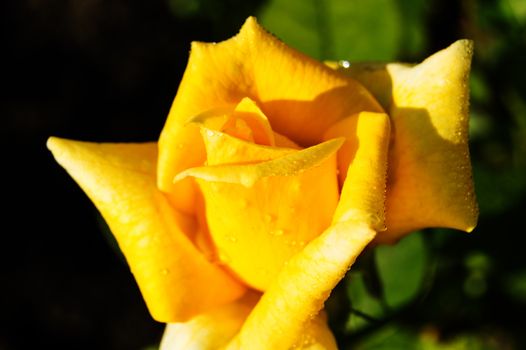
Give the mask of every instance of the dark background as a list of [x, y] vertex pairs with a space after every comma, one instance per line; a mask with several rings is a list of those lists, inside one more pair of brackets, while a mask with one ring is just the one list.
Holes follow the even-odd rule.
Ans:
[[[191, 41], [221, 41], [234, 35], [248, 15], [257, 15], [265, 26], [286, 42], [320, 59], [401, 60], [416, 62], [460, 38], [475, 39], [476, 49], [472, 75], [472, 102], [471, 149], [481, 213], [479, 227], [470, 235], [449, 231], [424, 233], [428, 264], [433, 265], [433, 276], [426, 276], [423, 284], [430, 286], [411, 303], [357, 333], [337, 332], [342, 347], [393, 349], [401, 342], [404, 349], [525, 349], [526, 271], [524, 219], [526, 215], [526, 6], [520, 0], [484, 1], [314, 1], [168, 0], [164, 1], [86, 0], [13, 0], [0, 3], [1, 51], [0, 141], [3, 148], [2, 185], [5, 189], [0, 262], [0, 349], [52, 348], [95, 349], [145, 349], [157, 345], [163, 326], [151, 320], [128, 268], [112, 246], [91, 203], [45, 148], [46, 138], [52, 135], [88, 141], [148, 141], [157, 139], [184, 70]], [[381, 344], [387, 326], [406, 337]], [[346, 20], [353, 13], [360, 13], [358, 21]], [[375, 24], [362, 29], [352, 27], [369, 23]], [[332, 323], [339, 316], [331, 312]]]

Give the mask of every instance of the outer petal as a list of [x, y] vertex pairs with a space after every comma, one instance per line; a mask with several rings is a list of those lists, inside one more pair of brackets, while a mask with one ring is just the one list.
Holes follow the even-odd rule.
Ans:
[[[200, 315], [184, 323], [173, 323], [167, 325], [159, 350], [215, 350], [223, 348], [236, 334], [259, 298], [255, 293], [250, 293], [241, 299], [230, 304], [225, 305], [206, 313]], [[302, 333], [303, 336], [296, 349], [323, 350], [333, 350], [337, 349], [335, 341], [331, 332], [328, 328], [325, 315], [322, 313], [306, 326]]]
[[[259, 290], [265, 290], [288, 259], [329, 226], [338, 200], [338, 189], [336, 175], [336, 152], [342, 143], [343, 139], [335, 139], [301, 151], [260, 146], [248, 143], [217, 132], [204, 131], [209, 157], [211, 164], [238, 162], [242, 160], [249, 164], [235, 165], [219, 165], [188, 169], [180, 175], [197, 177], [206, 203], [206, 214], [209, 230], [219, 252], [220, 259], [234, 271], [246, 283]], [[323, 192], [316, 185], [320, 182], [324, 184]], [[263, 162], [253, 164], [254, 160]]]
[[320, 142], [323, 132], [332, 124], [342, 118], [362, 110], [381, 111], [381, 107], [374, 99], [367, 90], [354, 80], [337, 73], [320, 63], [288, 47], [259, 26], [254, 18], [248, 18], [238, 35], [229, 40], [216, 44], [194, 43], [186, 70], [159, 141], [159, 162], [158, 183], [161, 190], [169, 192], [183, 191], [181, 183], [173, 184], [172, 180], [176, 174], [190, 167], [199, 166], [204, 157], [204, 150], [197, 130], [185, 126], [188, 119], [208, 109], [236, 104], [245, 96], [255, 101], [268, 118], [274, 130], [303, 145], [311, 145]]
[[[374, 116], [371, 127], [358, 127], [358, 135], [361, 140], [360, 145], [354, 157], [353, 166], [349, 168], [347, 177], [356, 183], [344, 186], [345, 198], [338, 205], [332, 226], [288, 261], [247, 319], [238, 335], [230, 344], [229, 349], [288, 349], [301, 339], [302, 326], [318, 313], [331, 291], [347, 271], [361, 252], [376, 235], [375, 229], [384, 225], [378, 221], [378, 214], [384, 211], [384, 200], [381, 189], [385, 188], [385, 174], [387, 158], [387, 147], [386, 136], [389, 127], [384, 116]], [[368, 186], [379, 191], [367, 190]]]
[[199, 315], [184, 323], [173, 323], [167, 324], [160, 346], [160, 350], [217, 350], [224, 346], [238, 332], [246, 318], [260, 297], [255, 293], [247, 293], [244, 297], [230, 304], [224, 305], [205, 313]]
[[318, 350], [338, 350], [337, 345], [333, 334], [329, 328], [327, 322], [327, 318], [323, 309], [316, 317], [309, 322], [301, 332], [299, 339], [294, 343], [293, 349]]
[[345, 135], [347, 139], [338, 154], [340, 173], [347, 174], [341, 193], [340, 201], [334, 217], [335, 222], [355, 219], [355, 215], [365, 215], [370, 217], [366, 221], [371, 223], [373, 228], [378, 231], [385, 231], [385, 216], [384, 207], [377, 205], [385, 200], [385, 185], [387, 169], [387, 155], [390, 138], [390, 126], [389, 117], [384, 113], [363, 112], [351, 118], [347, 118], [336, 124], [327, 132], [326, 137], [331, 138]]
[[367, 244], [374, 238], [375, 233], [366, 223], [347, 221], [332, 226], [323, 234], [311, 242], [301, 251], [288, 261], [270, 287], [265, 293], [245, 322], [240, 332], [229, 345], [226, 349], [241, 349], [264, 350], [269, 349], [284, 350], [289, 349], [302, 340], [301, 334], [304, 328], [322, 308], [325, 301], [332, 290]]
[[210, 308], [237, 299], [246, 289], [219, 267], [208, 262], [192, 244], [187, 235], [191, 235], [194, 228], [193, 222], [173, 209], [162, 193], [156, 189], [155, 175], [157, 148], [155, 143], [141, 144], [98, 144], [50, 138], [47, 145], [57, 160], [70, 174], [92, 200], [107, 222], [116, 238], [129, 264], [151, 313], [154, 318], [164, 322], [185, 320]]
[[420, 64], [413, 67], [399, 64], [359, 64], [342, 71], [359, 80], [373, 92], [389, 112], [392, 119], [394, 140], [389, 160], [389, 178], [387, 200], [387, 231], [378, 236], [378, 241], [393, 241], [408, 232], [425, 227], [448, 227], [468, 231], [472, 231], [477, 222], [478, 212], [473, 186], [468, 146], [468, 78], [472, 53], [472, 42], [465, 40], [460, 40], [443, 50], [433, 55]]

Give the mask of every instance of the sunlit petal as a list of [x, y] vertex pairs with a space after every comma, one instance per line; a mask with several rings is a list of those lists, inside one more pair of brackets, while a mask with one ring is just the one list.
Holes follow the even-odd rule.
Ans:
[[204, 150], [198, 130], [187, 125], [189, 119], [211, 108], [220, 108], [236, 105], [245, 97], [252, 99], [267, 117], [274, 130], [303, 145], [312, 145], [320, 142], [324, 131], [336, 121], [360, 111], [382, 111], [381, 107], [365, 88], [354, 80], [337, 73], [324, 65], [290, 48], [259, 26], [252, 16], [246, 22], [238, 35], [226, 41], [215, 44], [193, 43], [188, 65], [159, 141], [158, 185], [161, 190], [172, 193], [188, 193], [190, 182], [172, 182], [175, 175], [188, 168], [198, 166], [204, 159]]
[[344, 275], [357, 257], [365, 247], [375, 236], [375, 232], [367, 224], [359, 222], [345, 221], [332, 226], [323, 234], [309, 243], [306, 247], [289, 260], [256, 306], [243, 325], [240, 332], [229, 345], [228, 349], [241, 349], [264, 350], [269, 349], [284, 350], [289, 349], [300, 340], [304, 328], [318, 313], [322, 308], [331, 291]]
[[393, 128], [393, 143], [389, 161], [387, 205], [387, 231], [377, 236], [379, 241], [392, 241], [410, 231], [427, 227], [447, 227], [470, 231], [476, 226], [478, 212], [474, 192], [468, 146], [468, 79], [473, 46], [469, 40], [460, 40], [415, 66], [399, 64], [356, 64], [342, 71], [360, 81], [373, 92], [389, 112]]
[[215, 350], [219, 349], [228, 343], [235, 335], [238, 332], [246, 318], [259, 299], [259, 295], [255, 293], [248, 293], [244, 297], [234, 302], [219, 307], [199, 315], [186, 322], [167, 324], [160, 346], [160, 350]]
[[343, 143], [343, 139], [334, 139], [315, 146], [274, 159], [267, 162], [263, 162], [251, 165], [241, 165], [207, 166], [192, 168], [180, 173], [175, 177], [175, 181], [179, 181], [189, 176], [198, 178], [209, 181], [240, 184], [246, 187], [251, 187], [259, 180], [263, 178], [282, 176], [292, 176], [297, 175], [308, 169], [318, 165], [338, 150]]
[[189, 238], [195, 229], [194, 222], [172, 208], [166, 198], [155, 186], [155, 174], [157, 154], [156, 143], [138, 144], [101, 144], [73, 141], [56, 138], [49, 138], [48, 147], [53, 153], [58, 163], [62, 165], [81, 187], [95, 204], [108, 224], [128, 262], [150, 311], [154, 318], [164, 322], [185, 320], [218, 305], [232, 301], [244, 293], [245, 288], [219, 267], [207, 261], [204, 257], [194, 246]]
[[334, 222], [352, 219], [367, 222], [377, 231], [385, 231], [385, 209], [383, 204], [385, 200], [388, 151], [390, 136], [390, 126], [389, 117], [383, 113], [364, 112], [341, 121], [333, 126], [326, 134], [327, 138], [342, 136], [346, 137], [346, 141], [338, 153], [338, 164], [340, 168], [340, 174], [346, 174], [339, 203], [334, 218]]
[[[256, 289], [265, 290], [288, 259], [307, 243], [329, 226], [338, 200], [338, 187], [336, 173], [336, 153], [344, 139], [335, 139], [301, 151], [285, 148], [275, 148], [252, 144], [221, 133], [205, 129], [203, 133], [211, 166], [188, 169], [179, 176], [193, 176], [197, 178], [206, 203], [206, 216], [209, 229], [218, 250], [220, 259], [245, 282]], [[322, 190], [316, 185], [321, 182], [325, 185]], [[239, 160], [249, 164], [235, 165]], [[221, 163], [234, 163], [234, 165], [221, 165]]]
[[[249, 293], [241, 299], [203, 314], [183, 323], [173, 323], [167, 324], [160, 346], [160, 350], [215, 350], [222, 349], [237, 333], [251, 310], [259, 299], [259, 295], [255, 293]], [[327, 324], [327, 319], [323, 311], [318, 316], [305, 325], [298, 340], [294, 345], [294, 349], [317, 350], [337, 350], [335, 339]]]
[[353, 165], [349, 167], [343, 197], [336, 210], [333, 223], [322, 235], [313, 240], [287, 262], [247, 319], [238, 335], [230, 344], [229, 349], [288, 349], [301, 339], [302, 329], [322, 308], [331, 291], [342, 278], [358, 256], [376, 235], [377, 230], [383, 228], [382, 214], [385, 207], [384, 187], [385, 189], [389, 122], [384, 114], [364, 115], [359, 118], [356, 133], [360, 142], [353, 158]]

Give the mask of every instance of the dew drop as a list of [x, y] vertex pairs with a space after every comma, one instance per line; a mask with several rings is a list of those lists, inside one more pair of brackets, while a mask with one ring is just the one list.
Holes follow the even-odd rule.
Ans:
[[170, 270], [165, 268], [166, 269], [162, 269], [161, 272], [162, 275], [168, 275], [170, 272]]
[[339, 66], [346, 69], [350, 67], [351, 65], [349, 61], [345, 60], [340, 60], [338, 63]]
[[229, 264], [231, 260], [231, 258], [225, 253], [220, 251], [219, 256], [220, 263], [225, 264]]
[[237, 237], [236, 237], [232, 235], [228, 235], [226, 236], [225, 237], [225, 238], [228, 242], [235, 243], [238, 241]]
[[309, 335], [305, 335], [305, 337], [303, 341], [303, 347], [307, 348], [308, 347], [314, 343], [314, 339]]
[[146, 236], [137, 241], [137, 246], [142, 248], [146, 248], [151, 242], [151, 240], [150, 236]]
[[271, 230], [270, 233], [272, 236], [283, 236], [285, 234], [285, 230], [281, 229], [274, 229], [276, 230]]
[[286, 241], [285, 243], [290, 246], [293, 247], [294, 247], [299, 243], [295, 240], [290, 240], [292, 241]]

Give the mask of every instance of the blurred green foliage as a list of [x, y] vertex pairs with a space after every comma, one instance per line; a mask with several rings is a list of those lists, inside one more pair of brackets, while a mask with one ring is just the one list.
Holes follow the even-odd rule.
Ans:
[[[265, 27], [269, 29], [288, 44], [313, 57], [323, 60], [334, 60], [345, 59], [350, 61], [377, 60], [383, 61], [392, 60], [421, 50], [424, 40], [422, 14], [426, 1], [417, 0], [409, 2], [386, 0], [311, 0], [307, 1], [297, 0], [270, 0], [265, 5], [259, 16], [260, 20]], [[367, 32], [364, 36], [364, 27]]]

